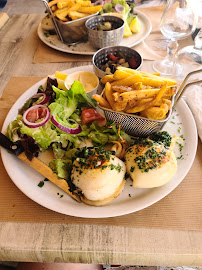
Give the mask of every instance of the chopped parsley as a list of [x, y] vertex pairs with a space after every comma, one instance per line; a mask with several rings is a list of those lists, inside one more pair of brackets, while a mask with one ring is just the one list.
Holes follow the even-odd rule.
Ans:
[[44, 31], [44, 36], [47, 37], [49, 37], [49, 33], [45, 33]]
[[130, 169], [131, 174], [133, 171], [134, 173], [135, 168], [133, 165]]
[[40, 181], [38, 185], [41, 189], [44, 185], [44, 181]]
[[130, 176], [127, 172], [126, 172], [124, 177], [126, 181]]

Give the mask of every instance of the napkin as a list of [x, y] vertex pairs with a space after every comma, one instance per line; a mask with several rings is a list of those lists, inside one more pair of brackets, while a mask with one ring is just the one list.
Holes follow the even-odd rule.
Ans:
[[202, 142], [202, 85], [196, 85], [198, 86], [193, 86], [188, 88], [186, 92], [186, 101], [190, 108], [192, 112], [196, 122], [198, 133], [199, 136]]
[[9, 17], [6, 13], [2, 12], [0, 12], [0, 30], [2, 28], [9, 18]]
[[92, 60], [92, 56], [86, 55], [78, 55], [70, 54], [63, 52], [58, 51], [49, 47], [40, 41], [36, 51], [34, 55], [33, 62], [34, 63], [54, 63], [73, 62], [83, 62], [90, 61]]

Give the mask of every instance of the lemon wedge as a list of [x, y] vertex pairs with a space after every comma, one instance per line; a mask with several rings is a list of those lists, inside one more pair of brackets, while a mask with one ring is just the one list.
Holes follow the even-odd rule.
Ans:
[[65, 81], [65, 80], [68, 75], [64, 73], [57, 71], [55, 73], [55, 78]]
[[130, 27], [130, 30], [134, 33], [139, 33], [141, 29], [141, 26], [140, 21], [137, 17], [133, 19], [131, 23], [129, 29]]
[[124, 29], [124, 35], [122, 36], [127, 37], [128, 37], [132, 35], [132, 32], [127, 22], [125, 20]]

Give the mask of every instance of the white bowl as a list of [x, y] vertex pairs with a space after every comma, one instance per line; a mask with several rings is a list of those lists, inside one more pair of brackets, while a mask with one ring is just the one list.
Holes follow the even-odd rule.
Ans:
[[96, 94], [99, 84], [99, 80], [97, 76], [94, 73], [90, 72], [82, 71], [78, 71], [80, 72], [76, 72], [69, 75], [67, 77], [65, 80], [65, 85], [67, 89], [69, 89], [75, 80], [80, 81], [83, 85], [88, 95], [92, 97], [95, 93]]

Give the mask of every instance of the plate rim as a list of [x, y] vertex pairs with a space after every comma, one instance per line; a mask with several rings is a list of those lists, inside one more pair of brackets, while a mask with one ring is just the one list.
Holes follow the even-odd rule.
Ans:
[[[67, 53], [79, 55], [87, 55], [92, 56], [96, 52], [96, 48], [94, 52], [87, 52], [73, 51], [68, 49], [68, 46], [67, 49], [60, 48], [57, 46], [48, 42], [46, 38], [42, 35], [42, 31], [43, 31], [41, 26], [41, 22], [40, 22], [37, 29], [37, 33], [40, 40], [45, 44], [51, 48], [55, 49], [55, 50]], [[144, 13], [139, 10], [135, 9], [136, 13], [143, 17], [146, 22], [147, 20], [147, 25], [148, 29], [147, 33], [140, 39], [137, 41], [132, 44], [134, 45], [126, 46], [130, 47], [131, 48], [137, 45], [143, 41], [145, 39], [146, 39], [151, 32], [152, 28], [152, 24], [150, 20]], [[125, 46], [127, 45], [121, 45], [120, 43], [120, 46]]]
[[[164, 192], [156, 199], [149, 203], [145, 203], [145, 205], [135, 209], [136, 210], [126, 209], [122, 209], [117, 212], [109, 214], [110, 213], [100, 215], [98, 210], [96, 216], [87, 215], [85, 210], [84, 214], [80, 212], [79, 214], [75, 214], [75, 210], [73, 208], [69, 214], [65, 211], [56, 209], [50, 206], [43, 202], [41, 202], [37, 199], [27, 195], [24, 191], [13, 178], [12, 174], [6, 163], [6, 160], [9, 154], [6, 150], [1, 147], [1, 155], [4, 166], [8, 174], [12, 181], [26, 196], [40, 205], [55, 212], [67, 215], [83, 218], [106, 218], [126, 215], [132, 213], [137, 212], [146, 208], [156, 203], [168, 195], [182, 182], [189, 171], [194, 161], [197, 149], [198, 139], [198, 135], [195, 121], [193, 115], [186, 102], [182, 98], [176, 106], [184, 106], [185, 111], [189, 112], [189, 116], [192, 120], [191, 122], [193, 126], [193, 143], [192, 150], [194, 150], [192, 153], [192, 157], [189, 161], [189, 166], [186, 167], [187, 170], [183, 172], [183, 175], [179, 181], [170, 187], [168, 191]], [[16, 104], [20, 102], [20, 100], [30, 95], [33, 88], [36, 88], [43, 83], [46, 79], [46, 77], [33, 85], [29, 88], [18, 98], [9, 111], [4, 121], [2, 128], [2, 132], [4, 132], [8, 124], [7, 122], [10, 115], [12, 111], [15, 108]], [[80, 66], [81, 69], [86, 69], [90, 70], [94, 67], [92, 65]], [[66, 73], [71, 71], [71, 73], [78, 69], [78, 67], [67, 69], [61, 72], [66, 72]], [[104, 210], [103, 212], [107, 213]], [[87, 206], [90, 207], [92, 206]], [[98, 207], [93, 207], [96, 208]]]

